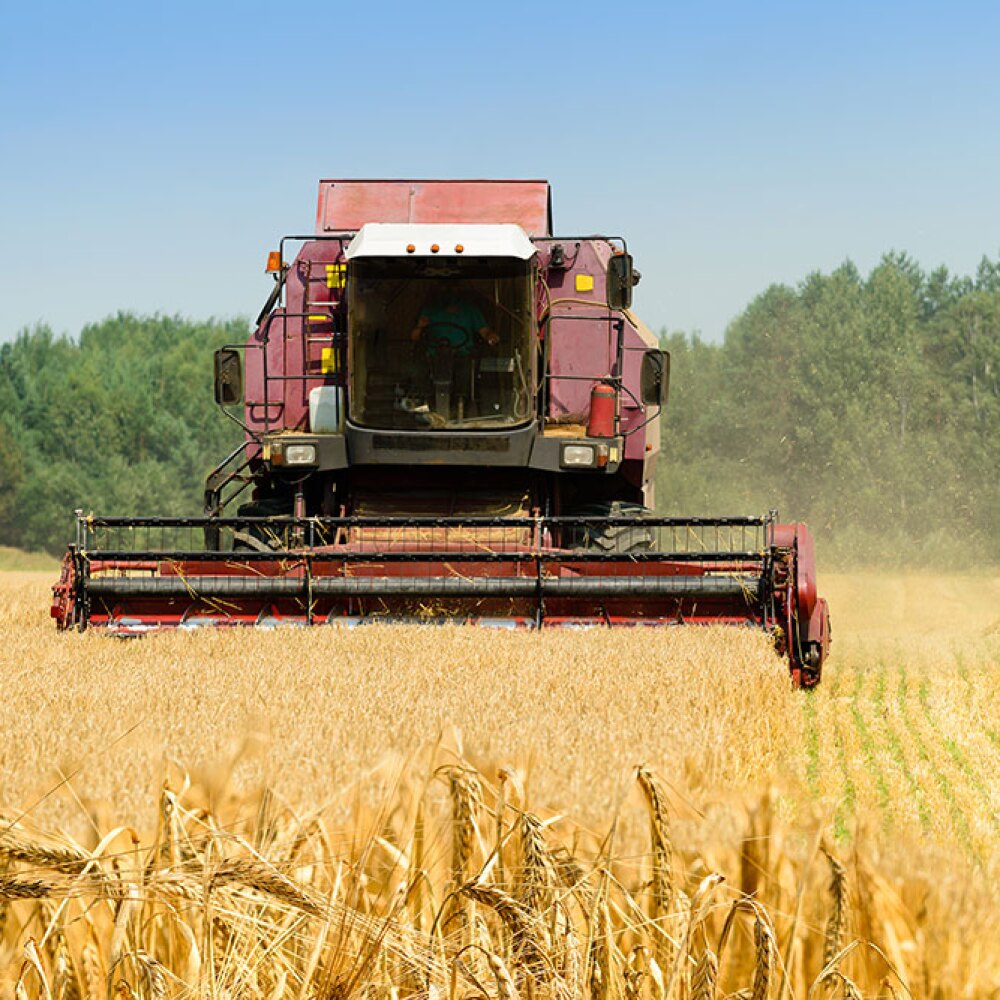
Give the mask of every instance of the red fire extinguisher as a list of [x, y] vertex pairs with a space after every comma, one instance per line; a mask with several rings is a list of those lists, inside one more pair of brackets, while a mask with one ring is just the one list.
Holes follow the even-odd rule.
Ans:
[[617, 393], [614, 387], [606, 383], [596, 383], [593, 387], [591, 395], [589, 420], [586, 434], [590, 437], [613, 437], [615, 430], [615, 418], [617, 407]]

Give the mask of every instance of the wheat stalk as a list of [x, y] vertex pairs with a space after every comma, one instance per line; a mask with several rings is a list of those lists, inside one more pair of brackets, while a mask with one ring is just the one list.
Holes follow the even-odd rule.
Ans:
[[652, 849], [652, 883], [654, 907], [654, 916], [670, 913], [674, 893], [673, 874], [673, 850], [668, 831], [668, 817], [665, 797], [661, 784], [652, 772], [646, 766], [639, 766], [636, 773], [638, 782], [644, 796], [650, 816], [650, 833]]
[[142, 969], [149, 986], [149, 993], [152, 1000], [165, 1000], [167, 991], [165, 974], [163, 965], [142, 949], [136, 952], [135, 957]]
[[692, 976], [691, 995], [693, 1000], [716, 1000], [716, 986], [718, 975], [718, 958], [711, 948], [706, 947], [697, 960]]
[[8, 828], [0, 836], [0, 858], [40, 867], [54, 868], [61, 872], [69, 874], [81, 874], [94, 860], [82, 852], [67, 846], [56, 847], [42, 844], [22, 838]]
[[830, 865], [831, 877], [829, 888], [831, 907], [825, 930], [823, 954], [823, 965], [828, 965], [841, 950], [848, 907], [846, 871], [842, 863], [824, 848], [823, 851]]
[[643, 982], [649, 976], [648, 964], [645, 960], [647, 950], [641, 945], [637, 945], [631, 950], [623, 976], [624, 984], [624, 993], [626, 1000], [638, 1000], [642, 991]]
[[591, 1000], [607, 1000], [612, 990], [612, 931], [607, 897], [608, 889], [608, 878], [605, 872], [602, 876], [601, 884], [594, 898], [590, 921], [590, 938], [588, 944], [587, 963], [587, 977]]
[[540, 915], [547, 910], [551, 894], [551, 874], [552, 866], [545, 843], [541, 821], [531, 813], [524, 812], [520, 818], [522, 864], [520, 872], [520, 899], [526, 909]]
[[469, 864], [474, 850], [476, 831], [476, 814], [482, 802], [482, 789], [477, 776], [471, 771], [465, 768], [454, 767], [449, 770], [449, 784], [452, 803], [452, 859], [451, 864], [452, 878], [455, 885], [462, 885], [467, 880]]
[[322, 916], [323, 906], [304, 889], [272, 867], [261, 862], [249, 859], [238, 859], [220, 862], [211, 873], [211, 886], [218, 886], [236, 883], [273, 897], [293, 907], [315, 916]]
[[55, 890], [53, 883], [47, 879], [23, 875], [6, 875], [0, 877], [0, 898], [6, 901], [17, 899], [44, 899], [52, 895]]
[[488, 950], [485, 954], [488, 965], [493, 975], [497, 990], [497, 1000], [520, 1000], [514, 981], [508, 969], [500, 957]]
[[104, 981], [104, 974], [101, 968], [100, 955], [97, 945], [92, 941], [88, 941], [84, 946], [81, 952], [81, 972], [86, 1000], [98, 1000], [102, 995], [102, 985]]
[[513, 897], [499, 888], [474, 880], [459, 888], [461, 894], [492, 909], [502, 921], [511, 935], [515, 954], [532, 970], [532, 974], [547, 979], [551, 977], [552, 965], [547, 953], [544, 928], [536, 916], [524, 907]]
[[774, 944], [772, 932], [765, 920], [762, 913], [762, 909], [759, 905], [754, 907], [754, 930], [755, 960], [751, 994], [752, 1000], [768, 1000], [770, 987], [774, 950]]
[[60, 936], [56, 949], [54, 976], [54, 994], [55, 1000], [80, 1000], [80, 988], [72, 958], [64, 937]]
[[35, 972], [46, 1000], [52, 1000], [52, 993], [44, 967], [34, 939], [29, 937], [23, 948], [25, 963], [25, 968], [22, 968], [22, 976], [28, 966]]

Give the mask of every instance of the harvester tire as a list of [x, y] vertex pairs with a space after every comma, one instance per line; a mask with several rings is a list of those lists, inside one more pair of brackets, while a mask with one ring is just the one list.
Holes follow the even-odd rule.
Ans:
[[[248, 525], [245, 530], [233, 532], [234, 541], [233, 550], [248, 550], [267, 551], [276, 547], [274, 542], [279, 541], [279, 545], [284, 545], [284, 540], [258, 525]], [[289, 500], [281, 498], [267, 498], [247, 502], [238, 507], [237, 517], [279, 517], [291, 515], [291, 504]]]
[[251, 550], [263, 552], [269, 552], [273, 550], [271, 546], [268, 545], [250, 533], [241, 531], [233, 531], [233, 551], [247, 550]]
[[809, 689], [817, 686], [820, 682], [822, 674], [822, 648], [820, 644], [815, 642], [807, 642], [802, 651], [802, 662], [799, 683], [802, 688]]
[[[636, 523], [624, 525], [581, 525], [574, 530], [573, 547], [614, 553], [649, 552], [655, 545], [655, 532], [650, 528]], [[638, 504], [620, 501], [596, 504], [573, 511], [574, 516], [593, 517], [634, 518], [638, 520], [652, 512]]]

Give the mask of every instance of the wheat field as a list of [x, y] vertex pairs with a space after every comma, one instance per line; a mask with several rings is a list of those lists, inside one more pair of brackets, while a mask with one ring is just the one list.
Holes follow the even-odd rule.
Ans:
[[57, 635], [47, 616], [47, 574], [0, 574], [0, 996], [506, 997], [703, 998], [746, 989], [752, 997], [992, 995], [999, 987], [1000, 704], [992, 681], [1000, 656], [1000, 577], [870, 573], [824, 577], [834, 616], [834, 650], [823, 686], [813, 694], [794, 692], [763, 635], [722, 629], [516, 633], [410, 626], [265, 632], [194, 632], [120, 641], [89, 634]]

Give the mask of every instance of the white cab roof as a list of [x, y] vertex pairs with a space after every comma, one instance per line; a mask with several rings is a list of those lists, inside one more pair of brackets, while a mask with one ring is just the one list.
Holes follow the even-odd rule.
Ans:
[[[529, 259], [536, 251], [524, 230], [517, 224], [416, 224], [368, 223], [360, 229], [347, 247], [345, 254], [348, 259], [363, 257], [449, 256], [498, 257]], [[436, 253], [430, 249], [435, 244], [440, 248]], [[411, 245], [416, 249], [411, 253], [406, 250]], [[456, 249], [457, 245], [463, 247], [460, 254]]]

